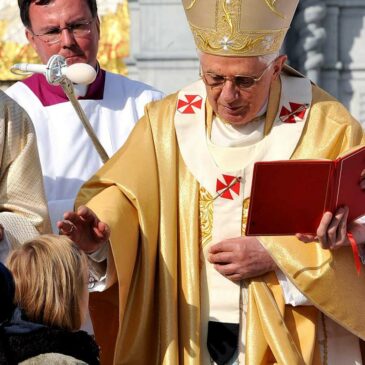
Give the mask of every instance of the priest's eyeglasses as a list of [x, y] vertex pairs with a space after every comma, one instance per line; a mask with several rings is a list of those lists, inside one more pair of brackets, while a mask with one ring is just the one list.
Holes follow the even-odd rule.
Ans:
[[82, 38], [90, 34], [91, 30], [91, 25], [94, 19], [87, 21], [80, 21], [73, 23], [61, 28], [53, 28], [44, 33], [40, 34], [36, 34], [30, 30], [32, 34], [40, 39], [44, 42], [50, 44], [55, 44], [60, 42], [63, 30], [67, 29], [75, 38]]
[[224, 85], [227, 80], [231, 81], [234, 84], [240, 89], [247, 89], [251, 87], [256, 83], [259, 82], [266, 72], [270, 67], [274, 61], [271, 61], [263, 71], [260, 76], [256, 77], [242, 75], [226, 76], [220, 75], [210, 72], [202, 73], [204, 72], [200, 71], [200, 76], [203, 80], [206, 85], [212, 88], [222, 89]]

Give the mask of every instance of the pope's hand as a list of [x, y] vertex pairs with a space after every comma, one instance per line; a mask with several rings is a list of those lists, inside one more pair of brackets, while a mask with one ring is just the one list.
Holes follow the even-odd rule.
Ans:
[[319, 242], [324, 249], [329, 249], [333, 250], [345, 246], [349, 246], [350, 242], [347, 235], [347, 232], [351, 232], [357, 243], [361, 245], [365, 243], [365, 228], [364, 224], [357, 222], [353, 222], [347, 225], [348, 207], [341, 207], [333, 214], [329, 212], [324, 213], [317, 231], [317, 235], [296, 234], [296, 237], [304, 243]]
[[345, 245], [348, 245], [349, 243], [347, 236], [348, 226], [347, 228], [348, 207], [341, 207], [333, 214], [330, 212], [325, 212], [317, 229], [316, 235], [313, 235], [297, 233], [296, 236], [298, 239], [305, 243], [314, 242], [314, 241], [319, 242], [324, 249], [336, 249]]
[[208, 261], [215, 265], [214, 266], [217, 271], [232, 281], [237, 281], [261, 275], [267, 272], [275, 270], [277, 266], [271, 257], [258, 240], [254, 237], [238, 237], [222, 241], [212, 246], [209, 251]]
[[94, 252], [107, 242], [110, 236], [110, 230], [107, 224], [100, 221], [94, 212], [89, 208], [85, 206], [80, 206], [76, 212], [70, 211], [64, 213], [64, 220], [57, 222], [57, 226], [60, 233], [66, 235], [84, 251], [90, 253]]
[[[324, 249], [337, 249], [341, 247], [350, 245], [347, 235], [347, 232], [351, 232], [358, 244], [363, 244], [365, 241], [365, 225], [355, 222], [347, 224], [348, 213], [349, 213], [348, 207], [341, 207], [333, 214], [330, 212], [325, 212], [317, 229], [316, 235], [297, 233], [296, 237], [304, 243], [319, 242]], [[360, 185], [363, 190], [365, 190], [365, 169], [361, 172], [360, 179]]]

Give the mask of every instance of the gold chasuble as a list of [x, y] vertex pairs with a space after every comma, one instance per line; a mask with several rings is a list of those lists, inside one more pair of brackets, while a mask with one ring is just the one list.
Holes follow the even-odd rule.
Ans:
[[[101, 345], [103, 364], [110, 364], [114, 355], [114, 364], [197, 365], [202, 363], [200, 344], [201, 336], [201, 294], [200, 290], [202, 261], [200, 235], [199, 208], [200, 185], [188, 169], [182, 157], [177, 141], [174, 119], [178, 105], [177, 93], [147, 106], [144, 117], [139, 121], [125, 145], [82, 189], [77, 200], [77, 205], [86, 203], [111, 229], [111, 238], [107, 269], [107, 291], [92, 294], [90, 306], [97, 340]], [[286, 364], [322, 364], [315, 341], [318, 313], [316, 308], [354, 334], [365, 339], [365, 281], [364, 270], [357, 276], [350, 247], [331, 252], [322, 249], [318, 243], [304, 245], [294, 237], [265, 237], [260, 240], [283, 272], [309, 299], [315, 305], [294, 307], [285, 304], [282, 291], [274, 272], [249, 280], [246, 340], [246, 365]], [[362, 129], [341, 104], [316, 86], [312, 86], [312, 99], [304, 127], [294, 148], [293, 159], [322, 158], [334, 159], [342, 152], [362, 142]], [[271, 90], [266, 119], [264, 139], [270, 136], [279, 105], [281, 86], [277, 81]], [[213, 118], [209, 105], [202, 103], [206, 109], [207, 123]]]

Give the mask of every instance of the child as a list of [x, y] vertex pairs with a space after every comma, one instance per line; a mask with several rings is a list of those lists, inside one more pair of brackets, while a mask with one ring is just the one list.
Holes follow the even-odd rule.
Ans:
[[81, 251], [66, 236], [44, 235], [26, 243], [21, 247], [10, 254], [7, 262], [15, 282], [15, 304], [19, 307], [15, 310], [12, 320], [2, 326], [7, 343], [7, 349], [10, 359], [9, 363], [19, 363], [26, 360], [23, 364], [85, 364], [99, 364], [99, 351], [94, 339], [85, 332], [79, 330], [86, 317], [88, 305], [88, 268], [86, 255]]

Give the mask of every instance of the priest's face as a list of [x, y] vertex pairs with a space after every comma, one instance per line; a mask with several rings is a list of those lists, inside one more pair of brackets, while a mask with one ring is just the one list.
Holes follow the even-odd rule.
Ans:
[[80, 63], [87, 63], [94, 67], [96, 66], [96, 61], [100, 31], [99, 19], [93, 16], [86, 0], [54, 0], [45, 5], [37, 5], [36, 2], [32, 2], [29, 9], [29, 16], [31, 25], [29, 29], [26, 29], [26, 36], [43, 63], [47, 63], [48, 59], [53, 55], [58, 54], [65, 57], [67, 64]]
[[202, 78], [206, 85], [208, 99], [216, 115], [226, 122], [237, 125], [247, 124], [256, 117], [268, 99], [270, 88], [272, 83], [278, 76], [286, 60], [286, 56], [280, 56], [270, 62], [261, 57], [230, 57], [220, 56], [203, 53], [200, 56]]

